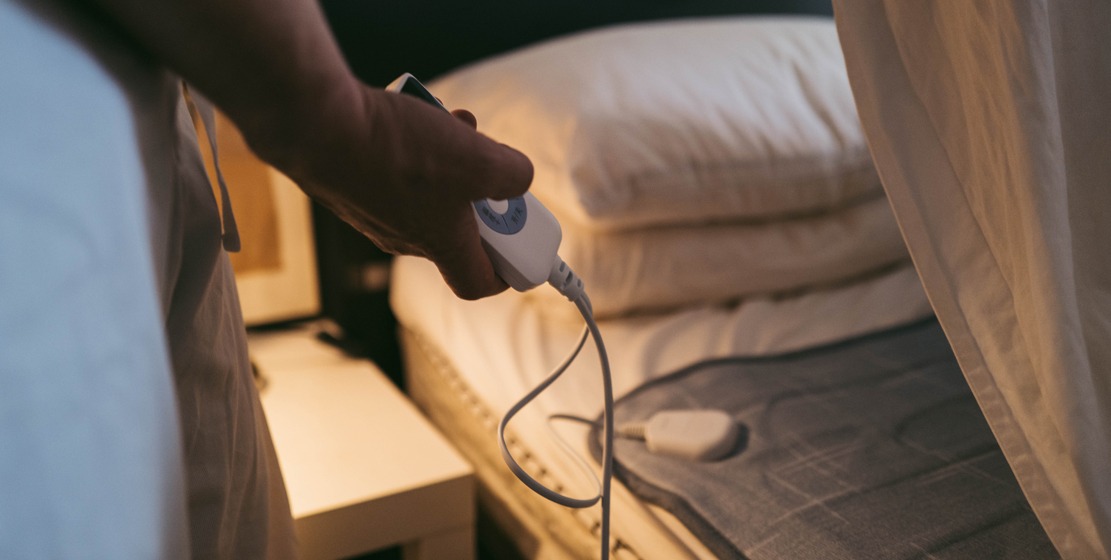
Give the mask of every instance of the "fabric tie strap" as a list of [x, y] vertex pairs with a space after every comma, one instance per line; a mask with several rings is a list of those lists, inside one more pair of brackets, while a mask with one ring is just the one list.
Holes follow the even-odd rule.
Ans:
[[183, 88], [189, 93], [184, 97], [195, 113], [200, 116], [204, 126], [221, 196], [222, 244], [225, 251], [234, 253], [241, 251], [241, 242], [226, 182], [222, 173], [218, 154], [216, 134], [215, 113], [213, 105], [194, 89], [190, 88], [183, 83]]

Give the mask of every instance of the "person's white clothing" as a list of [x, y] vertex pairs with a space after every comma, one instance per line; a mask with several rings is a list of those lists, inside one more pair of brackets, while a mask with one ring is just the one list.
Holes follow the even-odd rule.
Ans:
[[294, 556], [293, 523], [247, 359], [245, 336], [230, 265], [221, 247], [221, 224], [178, 79], [80, 2], [0, 0], [0, 209], [0, 558], [278, 558]]

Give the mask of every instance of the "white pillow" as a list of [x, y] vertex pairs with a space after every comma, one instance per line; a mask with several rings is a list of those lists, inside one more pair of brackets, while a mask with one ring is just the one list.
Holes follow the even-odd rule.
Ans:
[[[564, 236], [559, 254], [583, 280], [597, 316], [604, 318], [617, 315], [674, 308], [686, 305], [724, 302], [754, 295], [779, 294], [849, 281], [909, 258], [888, 200], [882, 195], [833, 213], [763, 223], [680, 226], [601, 232], [573, 226], [563, 228]], [[527, 293], [546, 303], [571, 309], [555, 290], [537, 289]]]
[[648, 225], [777, 218], [825, 211], [875, 193], [880, 189], [857, 117], [832, 20], [802, 17], [734, 17], [633, 24], [596, 30], [556, 39], [462, 68], [429, 85], [449, 108], [467, 108], [477, 115], [480, 131], [531, 156], [537, 170], [532, 191], [562, 220], [575, 220], [596, 229], [618, 229]]

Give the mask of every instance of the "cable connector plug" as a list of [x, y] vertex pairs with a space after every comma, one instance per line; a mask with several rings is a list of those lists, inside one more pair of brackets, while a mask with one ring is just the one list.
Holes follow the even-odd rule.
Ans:
[[724, 458], [733, 452], [742, 433], [741, 428], [731, 416], [721, 410], [711, 409], [693, 409], [689, 410], [668, 410], [657, 412], [645, 422], [628, 423], [618, 427], [615, 434], [625, 438], [645, 441], [649, 452], [674, 456], [695, 461], [714, 461]]
[[583, 282], [565, 262], [558, 256], [555, 257], [547, 282], [561, 294], [573, 303], [580, 298], [585, 298], [585, 290]]

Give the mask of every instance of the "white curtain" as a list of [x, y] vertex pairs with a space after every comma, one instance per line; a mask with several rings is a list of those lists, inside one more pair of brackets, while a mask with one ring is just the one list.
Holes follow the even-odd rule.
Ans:
[[850, 78], [872, 153], [919, 274], [969, 383], [1030, 502], [1051, 539], [1065, 558], [1107, 558], [1111, 552], [1111, 65], [1111, 1], [987, 1], [911, 2], [895, 0], [836, 0], [835, 13]]

